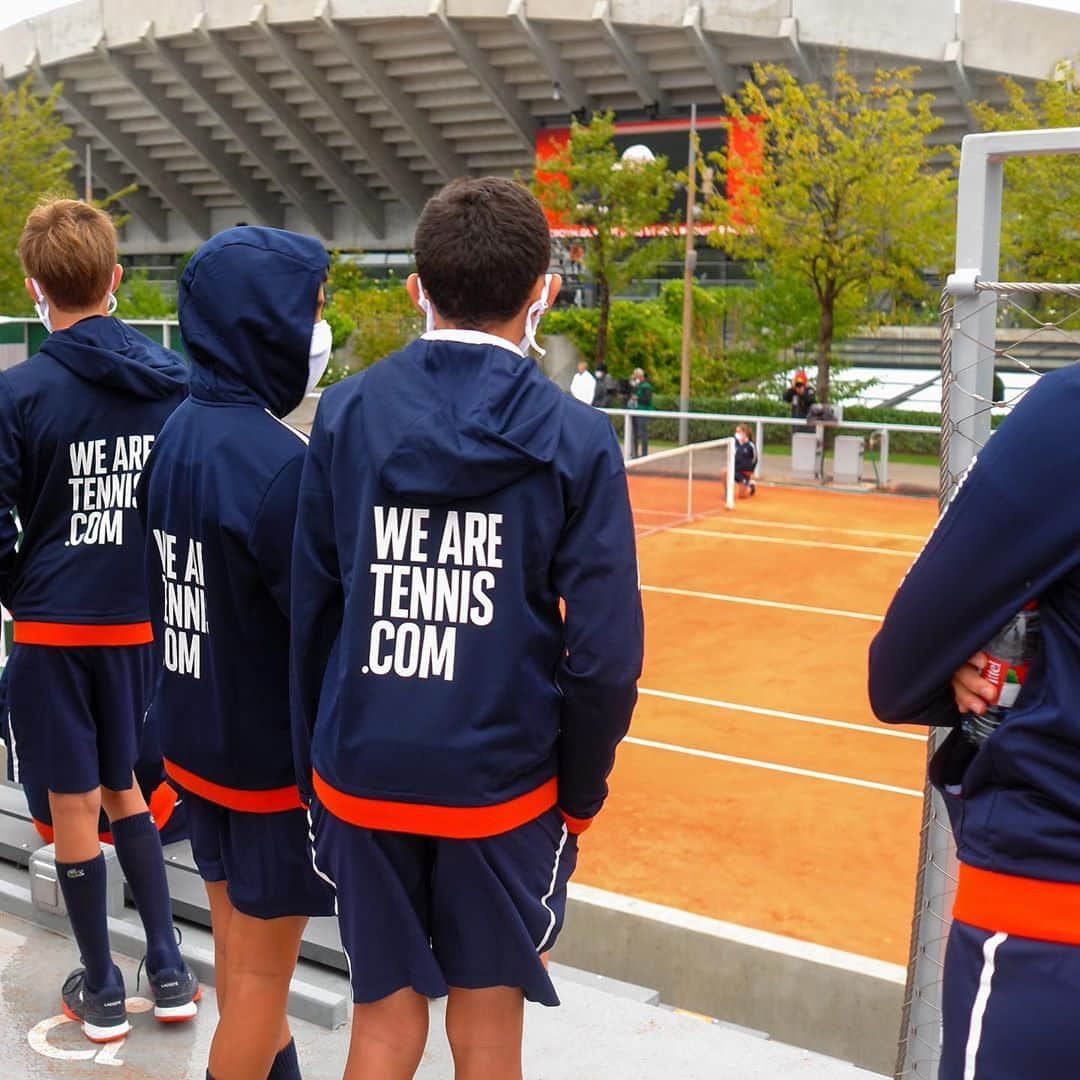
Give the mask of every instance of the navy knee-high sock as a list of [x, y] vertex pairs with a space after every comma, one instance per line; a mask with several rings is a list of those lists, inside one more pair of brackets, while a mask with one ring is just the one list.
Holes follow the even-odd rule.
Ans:
[[160, 838], [150, 813], [146, 812], [112, 822], [111, 829], [115, 849], [144, 927], [147, 943], [147, 968], [152, 972], [183, 966], [175, 936]]
[[276, 1056], [266, 1080], [302, 1080], [299, 1065], [296, 1048], [294, 1039], [290, 1041]]
[[97, 857], [88, 861], [73, 863], [55, 863], [61, 890], [86, 972], [86, 987], [95, 992], [114, 982], [114, 969], [108, 936], [106, 902], [107, 876], [105, 858], [100, 852]]

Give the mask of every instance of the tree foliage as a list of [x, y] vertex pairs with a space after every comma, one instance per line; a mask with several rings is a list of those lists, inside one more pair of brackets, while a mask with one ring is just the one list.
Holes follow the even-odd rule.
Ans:
[[[1011, 280], [1074, 282], [1080, 278], [1080, 155], [1014, 157], [1005, 163], [1001, 258]], [[1009, 77], [1002, 80], [1007, 102], [1001, 109], [984, 102], [972, 106], [982, 130], [1023, 130], [1080, 126], [1080, 81], [1074, 78], [1068, 64], [1059, 66], [1060, 77], [1038, 83], [1029, 91]]]
[[65, 142], [70, 135], [57, 110], [57, 102], [62, 88], [58, 84], [46, 98], [36, 97], [31, 90], [31, 82], [28, 77], [17, 87], [0, 96], [0, 314], [27, 314], [33, 309], [23, 285], [23, 273], [17, 254], [18, 240], [29, 213], [44, 195], [69, 196], [73, 194], [68, 176], [72, 163], [72, 154]]
[[933, 160], [940, 150], [928, 144], [928, 137], [941, 123], [931, 112], [932, 96], [914, 94], [914, 69], [879, 70], [864, 90], [839, 57], [828, 86], [801, 83], [782, 66], [757, 66], [737, 98], [725, 101], [734, 126], [758, 131], [760, 138], [734, 142], [730, 159], [714, 154], [710, 161], [721, 181], [706, 202], [705, 218], [719, 226], [709, 237], [736, 257], [764, 262], [775, 282], [785, 282], [812, 295], [816, 325], [814, 335], [819, 400], [828, 401], [832, 344], [845, 325], [873, 321], [875, 310], [890, 292], [916, 298], [927, 290], [920, 272], [940, 267], [949, 248], [951, 173]]
[[568, 143], [556, 157], [537, 159], [532, 189], [542, 204], [559, 222], [588, 230], [584, 243], [584, 269], [596, 288], [599, 311], [595, 349], [596, 363], [606, 360], [607, 336], [612, 294], [636, 278], [646, 277], [675, 250], [676, 242], [670, 235], [642, 239], [638, 235], [666, 218], [678, 179], [663, 156], [647, 162], [621, 162], [613, 141], [615, 130], [612, 112], [595, 114], [587, 126], [573, 121]]

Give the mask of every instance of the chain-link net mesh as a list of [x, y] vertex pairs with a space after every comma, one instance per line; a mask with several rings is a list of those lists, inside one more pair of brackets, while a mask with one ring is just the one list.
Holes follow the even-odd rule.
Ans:
[[[969, 301], [959, 313], [954, 297], [946, 290], [941, 302], [942, 362], [942, 422], [940, 504], [943, 512], [998, 418], [1006, 414], [1045, 370], [1080, 360], [1080, 284], [976, 282], [974, 302]], [[941, 992], [945, 950], [956, 883], [955, 850], [944, 804], [936, 792], [927, 784], [923, 814], [910, 956], [895, 1080], [935, 1080], [937, 1072], [941, 1038]], [[995, 340], [979, 340], [979, 327], [988, 306], [994, 310]], [[949, 731], [934, 729], [928, 742], [928, 756], [932, 756]], [[994, 386], [989, 395], [970, 388], [977, 385]], [[977, 347], [953, 349], [958, 340]], [[983, 368], [992, 362], [994, 379]], [[969, 368], [979, 364], [978, 374]]]

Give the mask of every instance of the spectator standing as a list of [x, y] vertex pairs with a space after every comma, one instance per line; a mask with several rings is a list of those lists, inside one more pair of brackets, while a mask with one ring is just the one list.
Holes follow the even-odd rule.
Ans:
[[[635, 368], [630, 381], [630, 393], [628, 408], [644, 412], [654, 411], [653, 396], [653, 385], [641, 368]], [[633, 457], [645, 457], [649, 453], [648, 434], [648, 418], [644, 416], [637, 416], [632, 419], [633, 449]]]
[[605, 362], [601, 362], [596, 368], [596, 384], [592, 404], [598, 408], [608, 408], [615, 406], [617, 394], [617, 385], [615, 379], [608, 373]]
[[808, 415], [810, 408], [816, 403], [816, 396], [813, 388], [809, 385], [805, 371], [800, 370], [795, 373], [791, 385], [783, 392], [783, 400], [791, 405], [791, 414], [794, 419], [805, 419]]
[[588, 363], [584, 360], [580, 360], [577, 366], [577, 370], [571, 381], [570, 390], [571, 395], [589, 406], [593, 404], [596, 391], [597, 379], [588, 369]]

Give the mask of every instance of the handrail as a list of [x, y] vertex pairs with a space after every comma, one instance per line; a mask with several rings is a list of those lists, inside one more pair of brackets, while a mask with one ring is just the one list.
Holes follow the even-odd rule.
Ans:
[[932, 425], [908, 425], [891, 422], [879, 422], [836, 420], [827, 420], [753, 415], [749, 413], [715, 413], [613, 408], [599, 410], [612, 416], [676, 419], [688, 418], [692, 421], [746, 422], [804, 427], [820, 425], [824, 427], [874, 431], [882, 430], [926, 434], [940, 434], [940, 428]]

